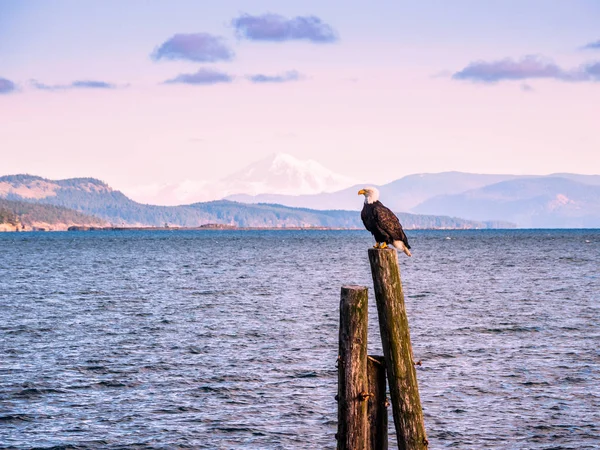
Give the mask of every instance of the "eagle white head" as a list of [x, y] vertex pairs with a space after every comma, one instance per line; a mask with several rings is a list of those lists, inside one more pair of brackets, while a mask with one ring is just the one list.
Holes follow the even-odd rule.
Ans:
[[379, 200], [379, 191], [377, 188], [373, 187], [366, 187], [358, 191], [358, 195], [364, 195], [365, 197], [365, 203], [371, 204]]

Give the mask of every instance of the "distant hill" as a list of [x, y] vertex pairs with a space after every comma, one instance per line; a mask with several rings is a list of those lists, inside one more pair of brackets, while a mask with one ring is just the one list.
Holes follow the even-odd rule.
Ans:
[[[595, 194], [600, 186], [600, 175], [588, 175], [560, 173], [545, 176], [517, 175], [486, 175], [457, 172], [447, 172], [435, 174], [420, 174], [407, 176], [379, 187], [382, 201], [396, 211], [404, 211], [421, 214], [457, 217], [478, 221], [487, 220], [500, 220], [516, 223], [518, 227], [563, 228], [600, 227], [600, 198]], [[364, 185], [359, 185], [341, 191], [308, 196], [256, 195], [232, 195], [228, 199], [251, 203], [266, 201], [298, 207], [356, 209], [362, 208], [362, 198], [357, 198], [357, 190]]]
[[[364, 228], [358, 212], [339, 210], [328, 210], [320, 211], [304, 208], [294, 208], [273, 204], [246, 204], [222, 200], [220, 201], [194, 204], [189, 206], [211, 215], [219, 223], [225, 223], [245, 227], [251, 227], [264, 226], [268, 227], [279, 226], [301, 227], [317, 226], [337, 228]], [[504, 221], [467, 221], [458, 218], [432, 215], [422, 215], [407, 213], [397, 213], [404, 227], [408, 229], [457, 228], [511, 228], [515, 225]]]
[[[114, 190], [101, 181], [89, 178], [81, 178], [55, 181], [28, 175], [0, 176], [0, 197], [15, 201], [46, 204], [70, 208], [85, 214], [97, 216], [116, 226], [161, 226], [166, 225], [192, 227], [213, 223], [233, 225], [241, 227], [306, 227], [363, 228], [359, 214], [355, 211], [330, 210], [320, 211], [304, 208], [295, 208], [272, 204], [246, 204], [224, 200], [180, 206], [158, 206], [141, 204], [133, 201], [120, 192]], [[404, 228], [473, 228], [510, 227], [515, 226], [507, 222], [472, 221], [449, 217], [400, 213]]]
[[600, 184], [585, 184], [572, 179], [581, 179], [597, 181], [598, 177], [571, 176], [567, 178], [557, 176], [547, 177], [514, 179], [452, 195], [442, 195], [431, 198], [412, 209], [420, 214], [437, 214], [454, 215], [474, 220], [488, 219], [505, 220], [516, 223], [519, 227], [532, 228], [600, 228]]
[[[410, 211], [416, 206], [431, 197], [444, 194], [455, 194], [502, 181], [520, 178], [514, 175], [494, 175], [474, 174], [459, 172], [446, 172], [435, 174], [418, 174], [406, 176], [387, 184], [379, 186], [375, 185], [380, 191], [382, 200], [387, 206], [396, 211]], [[282, 204], [287, 206], [304, 207], [315, 209], [339, 209], [358, 210], [362, 208], [363, 198], [357, 198], [357, 190], [369, 184], [360, 184], [336, 192], [311, 195], [290, 196], [286, 195], [264, 194], [254, 196], [241, 194], [228, 196], [228, 200], [250, 203], [260, 203], [265, 202]]]
[[7, 229], [13, 229], [21, 224], [17, 215], [11, 206], [2, 203], [9, 203], [5, 200], [0, 200], [0, 217], [0, 226]]
[[39, 229], [52, 230], [65, 230], [70, 226], [105, 226], [109, 224], [105, 221], [67, 208], [52, 205], [42, 204], [20, 201], [12, 201], [0, 198], [0, 229], [12, 231], [16, 229], [23, 230]]
[[[504, 181], [523, 179], [552, 178], [563, 178], [580, 183], [592, 185], [600, 185], [600, 175], [587, 175], [560, 173], [544, 176], [496, 174], [475, 174], [460, 172], [444, 172], [433, 174], [417, 174], [407, 176], [383, 185], [375, 185], [380, 190], [382, 201], [393, 209], [398, 211], [417, 212], [416, 207], [427, 200], [440, 195], [447, 195], [460, 194], [470, 190], [481, 188]], [[266, 194], [252, 195], [242, 194], [230, 195], [225, 199], [247, 203], [274, 203], [296, 207], [305, 207], [313, 209], [337, 209], [358, 210], [362, 209], [362, 198], [357, 198], [357, 191], [370, 183], [365, 183], [335, 192], [310, 195], [288, 195]], [[434, 214], [442, 214], [441, 211]]]
[[[600, 175], [588, 175], [565, 173], [556, 173], [546, 176], [552, 178], [565, 178], [577, 182], [585, 184], [600, 186]], [[530, 176], [526, 178], [531, 178]]]

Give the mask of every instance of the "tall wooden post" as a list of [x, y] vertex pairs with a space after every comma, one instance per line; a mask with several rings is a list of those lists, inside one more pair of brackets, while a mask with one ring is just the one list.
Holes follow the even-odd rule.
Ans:
[[338, 450], [367, 450], [368, 440], [368, 431], [367, 412], [369, 395], [367, 373], [367, 335], [368, 313], [368, 295], [366, 287], [358, 286], [343, 286], [341, 290], [338, 370], [338, 431], [336, 436], [338, 441]]
[[369, 249], [368, 253], [371, 266], [379, 320], [380, 331], [388, 378], [395, 427], [400, 450], [424, 450], [428, 447], [417, 381], [416, 372], [413, 362], [410, 335], [400, 275], [397, 252], [393, 249]]
[[386, 381], [385, 360], [383, 356], [375, 356], [369, 355], [367, 363], [368, 389], [369, 393], [368, 408], [369, 442], [369, 450], [388, 450], [388, 412], [387, 408], [388, 404], [386, 396]]

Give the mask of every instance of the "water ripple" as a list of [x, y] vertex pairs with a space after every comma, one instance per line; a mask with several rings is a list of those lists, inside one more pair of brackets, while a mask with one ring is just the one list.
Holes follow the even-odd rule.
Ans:
[[[10, 261], [10, 267], [0, 264], [0, 448], [87, 449], [257, 449], [334, 449], [337, 417], [335, 399], [339, 292], [341, 284], [372, 284], [365, 250], [373, 243], [366, 232], [281, 231], [271, 232], [204, 231], [196, 232], [0, 233], [0, 261]], [[423, 364], [417, 368], [430, 448], [573, 449], [600, 448], [600, 231], [446, 231], [409, 233], [415, 257], [402, 259], [402, 272], [415, 356]], [[381, 355], [374, 302], [370, 299], [370, 353]]]

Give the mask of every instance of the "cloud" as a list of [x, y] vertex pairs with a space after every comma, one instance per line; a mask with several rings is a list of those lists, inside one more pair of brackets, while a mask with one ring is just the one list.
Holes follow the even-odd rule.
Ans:
[[276, 75], [266, 75], [262, 74], [248, 75], [246, 78], [254, 83], [283, 83], [293, 81], [297, 81], [301, 79], [301, 75], [297, 71], [293, 70], [292, 71], [288, 71], [282, 74]]
[[79, 81], [75, 81], [71, 83], [71, 87], [76, 88], [102, 89], [115, 89], [117, 86], [113, 84], [101, 81], [89, 80], [81, 80]]
[[532, 86], [526, 83], [523, 83], [521, 86], [521, 90], [525, 92], [533, 92], [534, 90]]
[[290, 19], [284, 17], [276, 14], [266, 14], [258, 16], [253, 16], [248, 14], [244, 14], [239, 17], [232, 20], [232, 24], [236, 30], [236, 34], [240, 38], [259, 41], [273, 41], [278, 42], [294, 40], [307, 40], [316, 43], [330, 43], [338, 40], [337, 34], [333, 28], [315, 16], [300, 16]]
[[32, 79], [31, 81], [30, 79], [30, 84], [37, 89], [44, 90], [54, 91], [55, 90], [62, 90], [67, 88], [67, 85], [47, 85], [43, 83], [41, 83], [34, 79]]
[[600, 61], [592, 63], [588, 63], [587, 65], [583, 66], [583, 69], [588, 76], [593, 80], [596, 81], [600, 81]]
[[0, 94], [8, 94], [13, 92], [17, 90], [17, 87], [15, 83], [7, 79], [0, 77]]
[[56, 91], [66, 90], [73, 89], [116, 89], [119, 87], [114, 84], [102, 81], [92, 80], [78, 80], [74, 81], [69, 84], [65, 85], [49, 85], [41, 83], [36, 80], [30, 80], [30, 84], [34, 87], [41, 90]]
[[196, 33], [194, 34], [176, 34], [155, 49], [150, 57], [156, 61], [161, 59], [176, 60], [187, 60], [197, 62], [206, 62], [227, 61], [233, 59], [234, 53], [224, 42], [223, 38], [211, 35], [207, 33]]
[[431, 78], [447, 78], [453, 74], [452, 71], [446, 70], [441, 70], [431, 75]]
[[583, 46], [582, 49], [589, 49], [596, 50], [600, 50], [600, 40], [593, 42], [591, 42]]
[[571, 70], [565, 70], [550, 60], [534, 55], [529, 55], [517, 60], [509, 58], [493, 62], [479, 61], [473, 62], [460, 71], [453, 74], [452, 78], [456, 80], [464, 80], [489, 84], [507, 80], [550, 79], [569, 82], [600, 81], [600, 63], [590, 63]]
[[499, 61], [491, 62], [479, 61], [471, 63], [464, 69], [452, 75], [452, 79], [475, 81], [489, 83], [493, 83], [502, 80], [521, 80], [533, 78], [555, 78], [561, 75], [562, 69], [553, 63], [542, 59], [536, 56], [526, 56], [518, 61], [508, 58]]
[[181, 74], [172, 79], [164, 81], [165, 84], [175, 84], [179, 83], [197, 85], [210, 85], [220, 83], [229, 83], [233, 81], [233, 77], [225, 73], [220, 72], [208, 69], [201, 69], [195, 73], [189, 74]]

